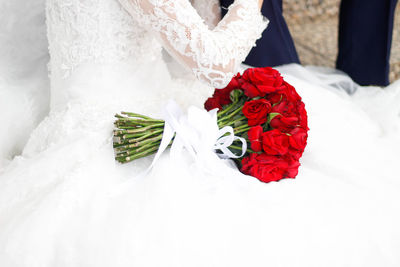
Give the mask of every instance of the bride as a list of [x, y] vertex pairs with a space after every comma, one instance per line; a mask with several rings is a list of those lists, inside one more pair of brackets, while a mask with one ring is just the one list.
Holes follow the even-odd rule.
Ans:
[[[153, 159], [145, 158], [123, 166], [115, 162], [112, 146], [113, 115], [123, 109], [158, 117], [167, 100], [172, 98], [183, 108], [194, 105], [200, 107], [215, 87], [222, 89], [239, 69], [242, 62], [268, 23], [260, 14], [260, 0], [236, 0], [222, 21], [217, 0], [50, 0], [46, 0], [46, 18], [50, 57], [50, 112], [46, 110], [46, 92], [39, 96], [33, 88], [46, 87], [46, 80], [39, 78], [46, 55], [31, 61], [18, 62], [19, 53], [0, 54], [3, 59], [17, 62], [19, 71], [10, 71], [10, 65], [1, 65], [0, 88], [2, 135], [0, 154], [0, 266], [239, 266], [398, 266], [400, 262], [400, 186], [398, 163], [400, 159], [399, 117], [400, 85], [398, 81], [386, 89], [357, 87], [347, 76], [331, 70], [288, 65], [279, 68], [286, 80], [295, 86], [305, 103], [309, 114], [309, 144], [303, 157], [299, 175], [296, 179], [266, 184], [243, 174], [223, 160], [201, 169], [184, 151], [181, 155], [164, 154], [151, 171], [143, 175]], [[20, 16], [33, 31], [24, 30], [9, 33], [16, 38], [33, 37], [37, 42], [22, 41], [20, 45], [34, 53], [43, 50], [31, 48], [45, 43], [36, 27], [41, 24], [40, 2], [17, 2], [2, 3], [4, 18], [10, 18], [7, 25], [13, 25], [11, 10], [20, 15], [25, 4], [28, 16]], [[168, 56], [163, 56], [163, 47], [185, 70], [173, 64]], [[25, 144], [21, 154], [8, 161], [8, 157]], [[33, 131], [28, 131], [45, 113], [49, 113]]]

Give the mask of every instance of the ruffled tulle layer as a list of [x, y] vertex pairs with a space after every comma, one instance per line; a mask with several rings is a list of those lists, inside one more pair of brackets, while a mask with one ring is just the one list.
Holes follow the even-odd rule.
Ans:
[[[22, 156], [18, 156], [0, 173], [0, 266], [267, 266], [397, 266], [400, 262], [398, 251], [400, 247], [400, 204], [400, 182], [397, 167], [400, 147], [398, 106], [400, 91], [400, 84], [396, 83], [386, 89], [357, 87], [343, 75], [329, 73], [325, 70], [309, 69], [294, 65], [279, 68], [286, 80], [295, 86], [305, 103], [309, 116], [309, 143], [301, 162], [302, 166], [297, 178], [266, 184], [240, 173], [227, 162], [222, 161], [211, 168], [200, 168], [186, 154], [172, 158], [166, 152], [149, 174], [143, 175], [152, 158], [143, 159], [127, 165], [120, 165], [114, 161], [111, 137], [114, 108], [97, 102], [73, 101], [50, 114], [32, 134]], [[174, 91], [180, 103], [201, 105], [203, 101], [199, 95], [195, 100], [192, 93], [198, 87], [181, 83], [175, 83]]]

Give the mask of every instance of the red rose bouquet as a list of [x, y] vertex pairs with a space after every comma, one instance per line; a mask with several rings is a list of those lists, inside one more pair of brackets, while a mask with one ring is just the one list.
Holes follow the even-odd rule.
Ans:
[[241, 161], [236, 161], [242, 172], [257, 178], [264, 182], [277, 181], [283, 178], [296, 178], [300, 164], [299, 160], [303, 153], [306, 145], [308, 134], [307, 115], [304, 104], [293, 86], [285, 82], [278, 71], [269, 67], [247, 69], [243, 74], [235, 76], [226, 88], [219, 90], [215, 90], [214, 95], [206, 101], [205, 106], [207, 110], [218, 108], [220, 118], [226, 117], [231, 121], [237, 135], [245, 138], [251, 148]]
[[[209, 111], [218, 108], [217, 119], [218, 127], [222, 128], [227, 126], [232, 127], [235, 135], [246, 140], [248, 149], [241, 159], [233, 159], [244, 174], [248, 174], [264, 182], [278, 181], [283, 178], [296, 178], [300, 164], [299, 160], [303, 153], [306, 145], [308, 134], [307, 115], [304, 104], [293, 86], [285, 82], [277, 70], [268, 67], [264, 68], [251, 68], [246, 70], [243, 75], [237, 74], [225, 88], [215, 90], [214, 94], [205, 103], [205, 109]], [[164, 120], [155, 120], [135, 113], [121, 113], [124, 115], [117, 115], [114, 146], [117, 154], [116, 159], [123, 163], [142, 157], [156, 153], [161, 142], [163, 134]], [[228, 149], [237, 154], [242, 154], [242, 146], [236, 140]]]

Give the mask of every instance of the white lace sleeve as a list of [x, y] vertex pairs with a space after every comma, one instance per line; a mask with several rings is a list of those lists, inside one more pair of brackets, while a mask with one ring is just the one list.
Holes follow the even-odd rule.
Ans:
[[200, 16], [205, 22], [209, 28], [209, 29], [213, 29], [217, 26], [221, 19], [221, 13], [220, 4], [219, 0], [191, 0], [191, 2], [193, 6], [197, 11]]
[[142, 25], [155, 33], [169, 53], [183, 65], [191, 70], [198, 79], [216, 88], [222, 88], [227, 85], [259, 37], [267, 25], [267, 20], [262, 16], [258, 6], [257, 0], [237, 0], [230, 6], [227, 14], [212, 31], [208, 28], [188, 0], [119, 0], [128, 12]]

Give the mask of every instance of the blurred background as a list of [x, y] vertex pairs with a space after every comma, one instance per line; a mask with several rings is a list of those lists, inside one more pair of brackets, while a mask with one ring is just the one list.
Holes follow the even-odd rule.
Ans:
[[[302, 64], [306, 65], [310, 64], [315, 65], [334, 67], [337, 53], [338, 24], [339, 8], [340, 0], [284, 0], [283, 5], [284, 15], [294, 40]], [[391, 82], [400, 78], [400, 1], [396, 9], [396, 14], [393, 37], [391, 60], [391, 67], [390, 78]]]

